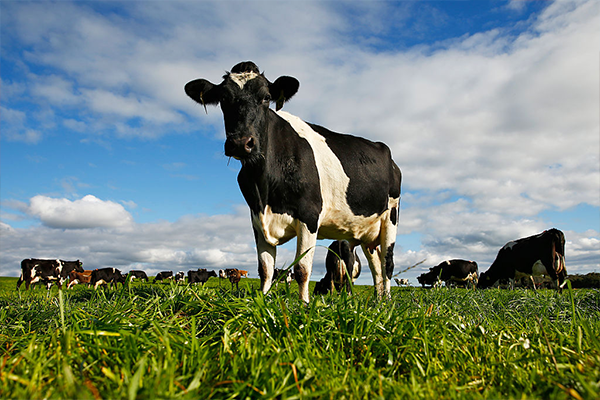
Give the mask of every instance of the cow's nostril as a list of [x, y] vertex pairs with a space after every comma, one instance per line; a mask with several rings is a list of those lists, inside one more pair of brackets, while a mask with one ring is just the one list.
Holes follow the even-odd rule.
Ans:
[[245, 151], [248, 153], [250, 153], [255, 145], [254, 138], [249, 138], [246, 143], [245, 146]]

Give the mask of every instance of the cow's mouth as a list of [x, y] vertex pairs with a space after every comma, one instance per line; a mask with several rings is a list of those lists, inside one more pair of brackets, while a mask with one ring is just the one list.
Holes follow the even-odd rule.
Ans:
[[225, 155], [240, 160], [246, 158], [251, 155], [254, 148], [256, 144], [254, 137], [248, 137], [244, 137], [228, 138], [225, 143]]

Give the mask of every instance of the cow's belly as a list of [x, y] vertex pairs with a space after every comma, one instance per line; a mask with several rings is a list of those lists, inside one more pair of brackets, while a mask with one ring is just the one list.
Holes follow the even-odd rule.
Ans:
[[548, 275], [547, 270], [543, 263], [542, 264], [541, 260], [537, 260], [533, 265], [531, 274], [523, 273], [519, 271], [515, 271], [515, 279], [517, 279], [530, 276], [537, 276]]
[[368, 217], [350, 215], [333, 212], [325, 215], [321, 221], [318, 233], [318, 238], [321, 239], [347, 240], [351, 241], [353, 240], [368, 244], [378, 243], [381, 230], [382, 218], [385, 215], [375, 215]]

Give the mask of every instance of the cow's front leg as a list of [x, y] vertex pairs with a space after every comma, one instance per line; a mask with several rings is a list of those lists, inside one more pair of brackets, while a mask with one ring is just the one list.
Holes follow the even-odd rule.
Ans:
[[263, 234], [255, 229], [254, 230], [258, 256], [258, 271], [261, 282], [261, 291], [266, 294], [271, 287], [273, 278], [276, 255], [276, 247], [268, 243], [265, 239]]
[[364, 254], [367, 259], [371, 273], [372, 274], [375, 291], [378, 299], [383, 299], [385, 291], [384, 276], [384, 272], [382, 271], [381, 260], [380, 254], [379, 247], [371, 250], [368, 246], [362, 244]]
[[300, 299], [307, 303], [309, 302], [309, 280], [311, 275], [315, 248], [317, 239], [317, 232], [312, 233], [305, 224], [299, 222], [299, 226], [297, 230], [297, 244], [296, 259], [300, 258], [294, 268], [295, 278], [299, 286], [299, 295]]

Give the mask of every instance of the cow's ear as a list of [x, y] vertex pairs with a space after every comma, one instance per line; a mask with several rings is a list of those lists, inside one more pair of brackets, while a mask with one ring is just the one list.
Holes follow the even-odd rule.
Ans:
[[220, 100], [220, 92], [219, 87], [204, 79], [196, 79], [198, 80], [191, 81], [185, 85], [185, 91], [187, 95], [195, 101], [201, 104], [206, 107], [207, 104], [212, 105], [217, 105]]
[[274, 83], [270, 84], [269, 89], [272, 98], [276, 103], [276, 111], [280, 110], [285, 102], [295, 95], [298, 90], [299, 86], [299, 81], [292, 77], [286, 76], [282, 76], [277, 79]]

